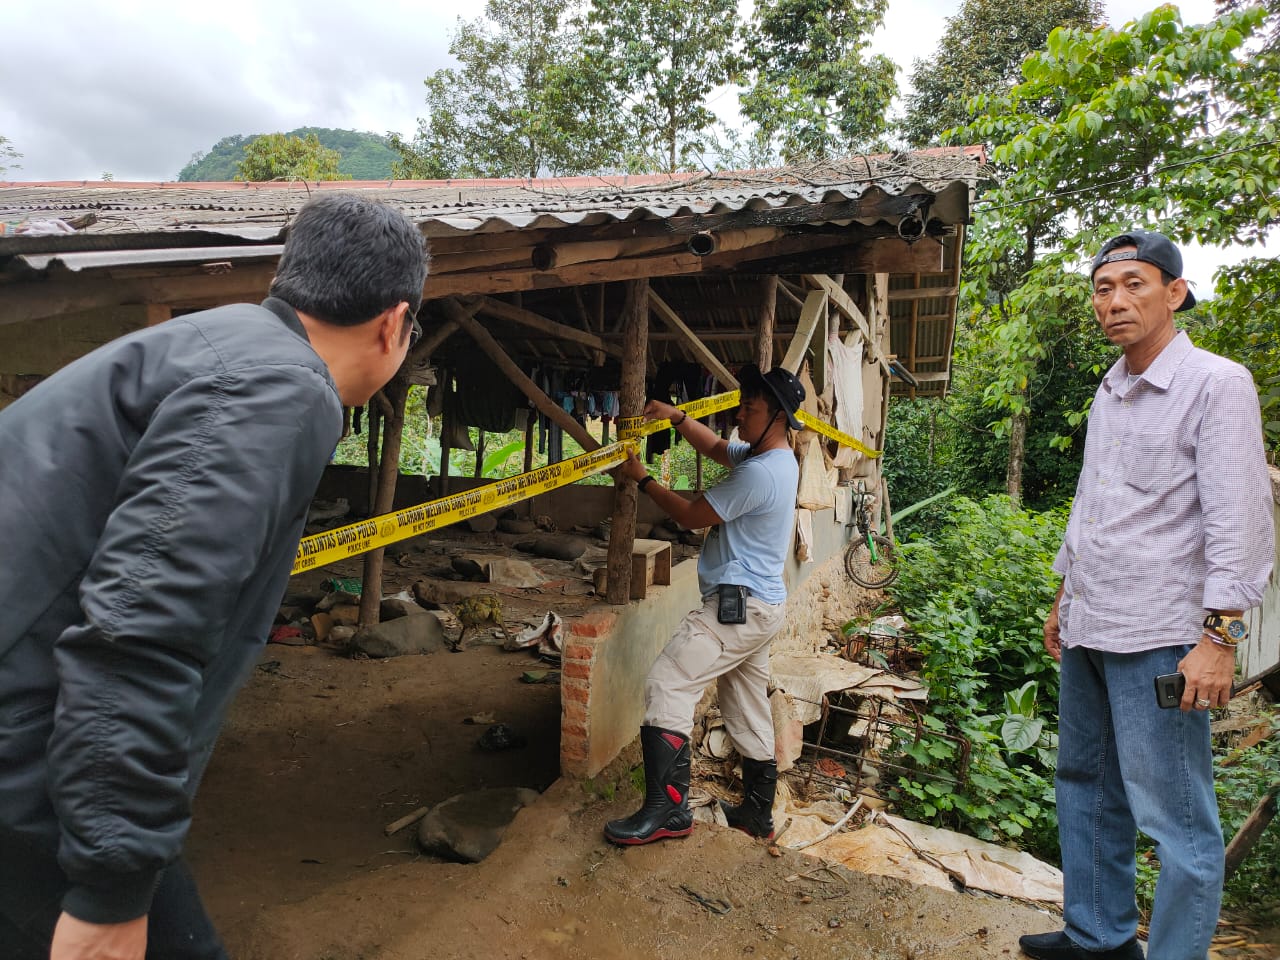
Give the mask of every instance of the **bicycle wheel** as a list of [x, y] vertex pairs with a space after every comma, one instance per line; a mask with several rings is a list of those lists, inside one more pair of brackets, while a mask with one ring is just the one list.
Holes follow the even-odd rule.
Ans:
[[879, 534], [872, 534], [876, 547], [878, 559], [873, 562], [865, 539], [854, 539], [847, 547], [844, 558], [845, 568], [848, 576], [857, 584], [869, 589], [878, 589], [892, 584], [897, 576], [894, 548], [892, 542], [886, 537]]

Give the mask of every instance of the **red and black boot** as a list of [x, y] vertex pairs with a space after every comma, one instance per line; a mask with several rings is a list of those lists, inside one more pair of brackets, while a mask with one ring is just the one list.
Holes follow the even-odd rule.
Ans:
[[691, 757], [689, 737], [654, 726], [642, 726], [640, 732], [646, 781], [645, 801], [642, 807], [629, 818], [610, 821], [605, 825], [604, 834], [607, 840], [620, 845], [640, 845], [667, 838], [688, 836], [693, 830], [693, 817], [688, 803]]
[[772, 838], [774, 834], [772, 811], [778, 777], [776, 760], [762, 761], [744, 757], [742, 761], [744, 789], [744, 798], [741, 805], [733, 806], [721, 801], [721, 805], [730, 826], [741, 830], [756, 838]]

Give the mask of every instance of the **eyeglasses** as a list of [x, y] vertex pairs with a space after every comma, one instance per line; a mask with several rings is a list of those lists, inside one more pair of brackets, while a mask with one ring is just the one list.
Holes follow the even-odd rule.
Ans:
[[422, 337], [423, 330], [419, 322], [416, 317], [410, 315], [412, 323], [409, 335], [409, 349], [412, 350]]

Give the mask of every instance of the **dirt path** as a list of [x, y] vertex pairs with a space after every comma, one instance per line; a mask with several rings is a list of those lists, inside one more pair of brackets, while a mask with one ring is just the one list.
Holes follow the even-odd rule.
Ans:
[[[455, 656], [446, 653], [384, 661], [351, 661], [314, 648], [271, 646], [234, 710], [201, 792], [188, 850], [211, 912], [237, 960], [417, 960], [421, 958], [662, 958], [985, 957], [1015, 955], [1018, 933], [1055, 928], [1055, 919], [1017, 904], [847, 873], [811, 874], [820, 862], [790, 852], [777, 859], [740, 833], [700, 826], [691, 839], [622, 851], [600, 840], [603, 820], [628, 814], [637, 800], [626, 786], [611, 803], [573, 781], [557, 781], [536, 805], [520, 814], [499, 850], [481, 865], [463, 867], [416, 854], [412, 828], [387, 839], [382, 827], [404, 813], [474, 787], [516, 785], [546, 789], [557, 777], [559, 688], [518, 682], [520, 673], [538, 665], [529, 655], [481, 645]], [[483, 727], [462, 720], [485, 710], [529, 738], [524, 749], [492, 754], [474, 748]], [[680, 883], [732, 905], [726, 916], [714, 915], [680, 890]]]

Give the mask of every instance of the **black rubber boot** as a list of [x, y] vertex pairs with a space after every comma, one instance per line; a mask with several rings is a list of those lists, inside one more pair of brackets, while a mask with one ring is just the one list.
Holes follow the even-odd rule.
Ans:
[[735, 806], [719, 801], [730, 826], [741, 830], [756, 838], [773, 838], [774, 824], [771, 815], [778, 777], [776, 760], [762, 761], [744, 757], [742, 762], [744, 789], [744, 799], [741, 805]]
[[689, 835], [693, 829], [693, 820], [688, 801], [690, 777], [690, 752], [689, 737], [654, 726], [642, 726], [640, 731], [646, 781], [645, 801], [642, 807], [630, 817], [608, 822], [604, 829], [605, 839], [620, 845], [639, 845], [662, 839]]

